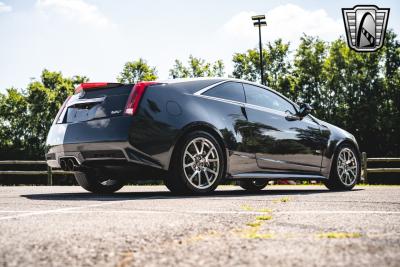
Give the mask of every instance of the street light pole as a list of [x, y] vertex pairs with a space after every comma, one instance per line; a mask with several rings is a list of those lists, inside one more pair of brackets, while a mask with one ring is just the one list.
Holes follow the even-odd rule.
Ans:
[[261, 84], [265, 85], [264, 80], [265, 82], [264, 77], [264, 71], [263, 62], [262, 49], [262, 45], [261, 30], [261, 26], [258, 27], [259, 33], [259, 48], [260, 64], [261, 80]]
[[255, 27], [258, 27], [259, 33], [259, 48], [260, 64], [261, 84], [265, 85], [264, 74], [263, 58], [262, 53], [262, 47], [261, 28], [263, 26], [267, 26], [267, 24], [265, 20], [265, 15], [259, 15], [255, 16], [252, 16], [253, 23]]

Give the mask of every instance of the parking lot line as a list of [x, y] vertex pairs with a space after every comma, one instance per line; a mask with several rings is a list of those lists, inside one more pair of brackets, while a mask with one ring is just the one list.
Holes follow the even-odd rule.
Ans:
[[[87, 208], [98, 207], [115, 204], [120, 203], [124, 203], [130, 201], [134, 201], [130, 199], [131, 200], [127, 200], [111, 201], [102, 203], [87, 205], [81, 206], [77, 206], [65, 208], [46, 210], [32, 211], [28, 211], [25, 213], [14, 215], [0, 217], [0, 221], [5, 220], [14, 219], [31, 216], [38, 215], [55, 214], [59, 213], [75, 211]], [[142, 198], [137, 198], [133, 200], [142, 199], [153, 199], [157, 197], [144, 197]], [[7, 212], [12, 213], [12, 211], [4, 211], [2, 212]], [[21, 213], [20, 211], [16, 211], [17, 213]]]
[[[55, 214], [76, 214], [84, 213], [88, 214], [91, 213], [110, 213], [133, 214], [186, 214], [213, 215], [218, 214], [225, 215], [223, 214], [240, 215], [256, 215], [265, 214], [265, 212], [259, 211], [223, 211], [197, 210], [126, 210], [83, 210], [87, 208], [99, 207], [119, 203], [122, 201], [111, 202], [83, 206], [49, 210], [39, 211], [0, 211], [0, 213], [22, 213], [22, 214], [0, 217], [0, 221], [38, 215]], [[281, 214], [316, 214], [320, 215], [327, 214], [325, 215], [340, 214], [387, 214], [400, 215], [400, 211], [371, 211], [349, 210], [334, 210], [330, 211], [324, 210], [307, 210], [303, 211], [277, 211], [272, 213], [276, 215]]]

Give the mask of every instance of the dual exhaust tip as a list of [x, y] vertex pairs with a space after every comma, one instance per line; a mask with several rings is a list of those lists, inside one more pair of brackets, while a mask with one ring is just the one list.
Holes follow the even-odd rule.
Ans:
[[63, 158], [61, 159], [60, 160], [60, 165], [62, 170], [67, 171], [75, 171], [79, 169], [79, 165], [74, 158]]

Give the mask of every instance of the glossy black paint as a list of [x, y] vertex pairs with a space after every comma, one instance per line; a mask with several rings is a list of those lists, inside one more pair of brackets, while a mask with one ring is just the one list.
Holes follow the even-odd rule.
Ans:
[[[303, 179], [324, 179], [329, 177], [332, 158], [337, 147], [343, 142], [351, 144], [358, 150], [357, 142], [351, 134], [337, 127], [308, 115], [304, 117], [290, 113], [278, 111], [212, 96], [199, 93], [201, 89], [225, 82], [250, 83], [244, 80], [212, 79], [169, 81], [149, 86], [141, 99], [139, 111], [134, 116], [122, 115], [72, 123], [52, 124], [47, 141], [49, 166], [59, 167], [60, 157], [74, 157], [81, 165], [121, 171], [126, 175], [131, 174], [129, 178], [134, 178], [135, 174], [143, 174], [144, 168], [148, 170], [161, 170], [157, 174], [161, 175], [170, 168], [170, 160], [181, 137], [187, 133], [196, 129], [209, 131], [217, 138], [226, 151], [227, 168], [226, 173], [228, 178], [236, 179], [249, 178], [261, 178], [278, 179], [282, 178]], [[102, 157], [94, 158], [83, 155], [92, 155], [86, 151], [121, 150], [125, 158]], [[292, 105], [295, 112], [299, 111], [298, 106], [278, 94]], [[257, 84], [267, 91], [271, 89]]]

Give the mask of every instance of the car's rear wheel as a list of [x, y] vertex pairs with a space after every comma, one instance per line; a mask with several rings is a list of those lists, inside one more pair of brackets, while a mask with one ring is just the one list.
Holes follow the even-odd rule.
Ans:
[[78, 184], [86, 190], [92, 192], [92, 193], [105, 194], [113, 193], [117, 191], [123, 187], [124, 183], [120, 180], [109, 177], [103, 176], [92, 171], [88, 171], [86, 172], [74, 172], [75, 179], [77, 180]]
[[252, 192], [256, 192], [260, 191], [267, 186], [268, 182], [268, 180], [264, 180], [256, 179], [254, 180], [247, 180], [239, 181], [239, 186], [241, 187], [247, 191]]
[[326, 187], [332, 190], [351, 190], [355, 185], [359, 179], [360, 175], [360, 160], [356, 151], [353, 147], [345, 144], [338, 148], [333, 161], [332, 166], [331, 173], [329, 179], [325, 183]]
[[185, 136], [176, 149], [177, 149], [173, 156], [171, 168], [168, 176], [165, 181], [167, 188], [174, 193], [195, 193], [199, 194], [212, 192], [219, 184], [225, 172], [225, 162], [221, 146], [215, 138], [209, 133], [202, 131], [195, 131]]

